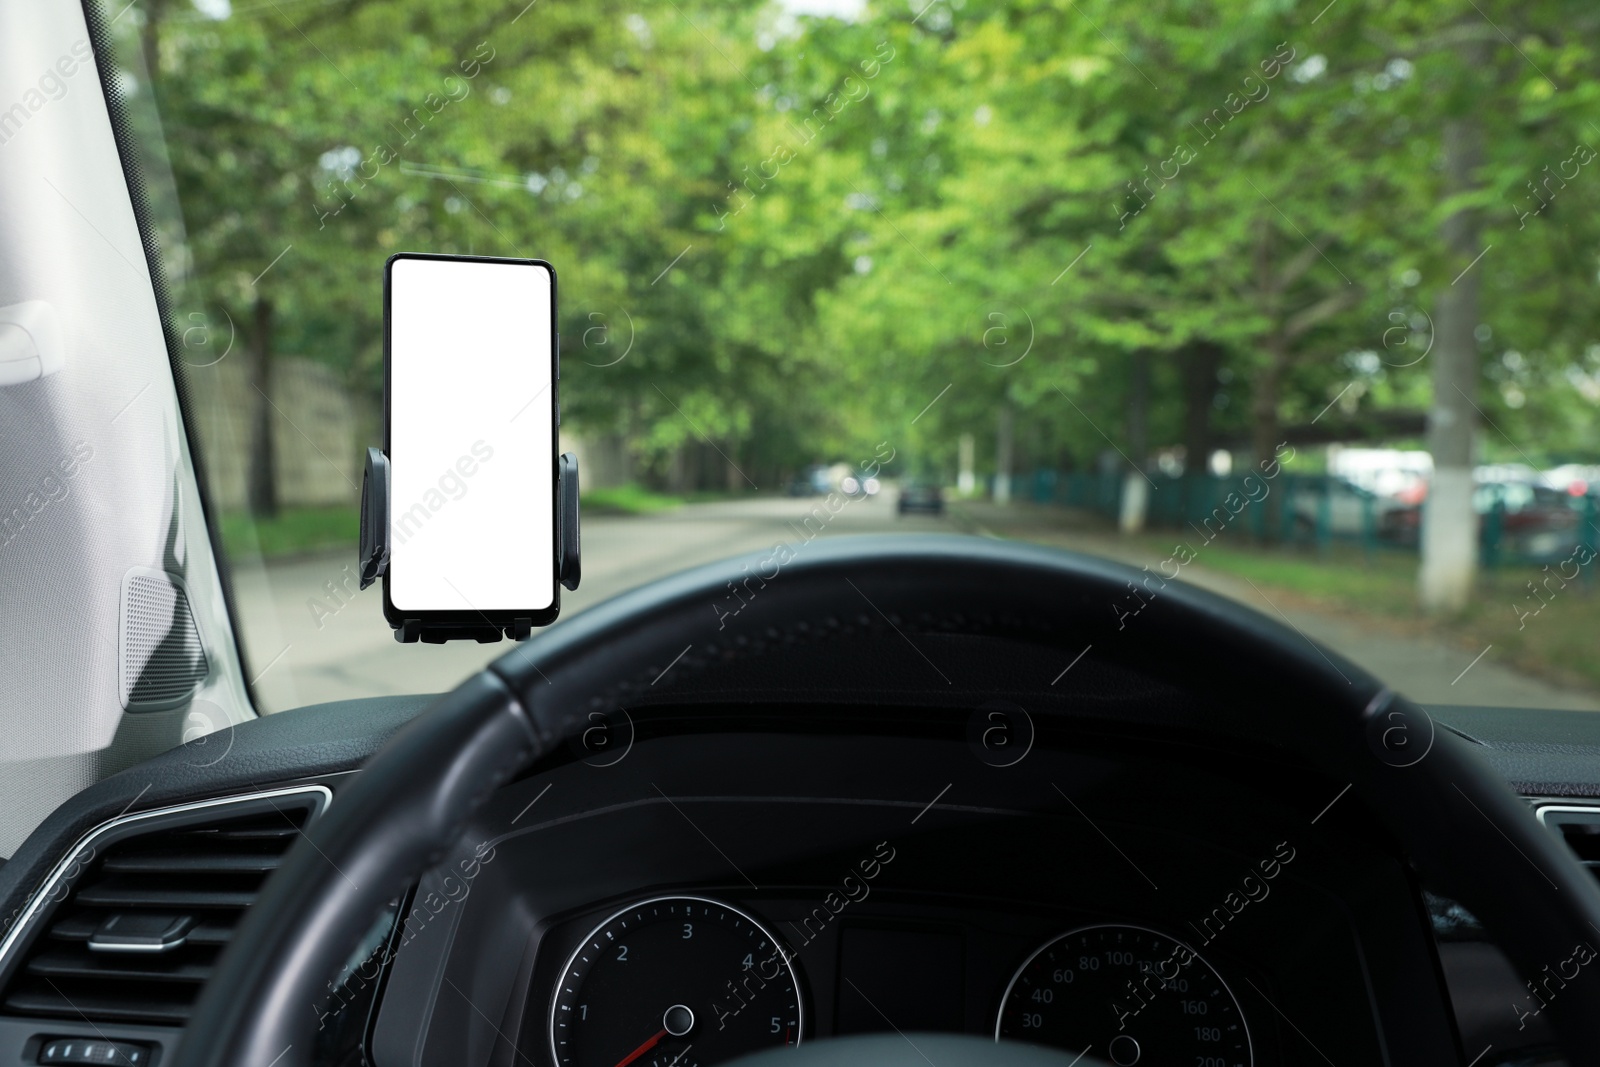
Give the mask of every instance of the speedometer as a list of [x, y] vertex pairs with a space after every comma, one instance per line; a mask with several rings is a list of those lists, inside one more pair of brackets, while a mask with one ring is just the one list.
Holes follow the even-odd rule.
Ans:
[[786, 948], [754, 918], [729, 904], [700, 897], [672, 896], [640, 901], [608, 917], [581, 942], [564, 967], [552, 1002], [550, 1024], [552, 1053], [558, 1067], [706, 1067], [760, 1049], [800, 1044], [803, 1012], [798, 983]]
[[1097, 925], [1069, 931], [1041, 947], [1018, 968], [1004, 994], [995, 1030], [996, 1039], [1007, 1038], [1089, 1055], [1122, 1067], [1174, 1065], [1209, 1067], [1252, 1067], [1253, 1051], [1245, 1019], [1229, 988], [1205, 960], [1185, 944], [1153, 930], [1131, 925]]

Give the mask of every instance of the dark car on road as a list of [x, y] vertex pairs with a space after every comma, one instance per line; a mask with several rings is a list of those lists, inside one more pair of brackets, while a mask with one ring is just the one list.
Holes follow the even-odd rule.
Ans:
[[904, 485], [901, 489], [897, 504], [897, 512], [902, 515], [916, 512], [937, 515], [942, 515], [944, 511], [944, 499], [942, 486], [934, 482], [923, 480], [914, 480]]

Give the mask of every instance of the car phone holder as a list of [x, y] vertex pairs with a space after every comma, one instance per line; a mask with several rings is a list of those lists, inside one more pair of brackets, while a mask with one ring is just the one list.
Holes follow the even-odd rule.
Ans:
[[[360, 512], [359, 554], [360, 558], [360, 589], [366, 589], [385, 575], [389, 564], [391, 489], [389, 459], [379, 448], [368, 447]], [[558, 526], [557, 573], [560, 584], [569, 590], [577, 590], [581, 577], [578, 462], [575, 454], [568, 452], [559, 457], [557, 473]], [[407, 618], [394, 628], [396, 640], [404, 644], [417, 642], [441, 644], [451, 640], [475, 640], [481, 643], [499, 642], [503, 636], [517, 642], [531, 636], [532, 620], [519, 618], [504, 626], [447, 624]]]

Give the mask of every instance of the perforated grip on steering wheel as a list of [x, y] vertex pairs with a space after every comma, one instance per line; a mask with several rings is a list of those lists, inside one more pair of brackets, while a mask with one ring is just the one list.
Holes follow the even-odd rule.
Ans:
[[316, 1018], [313, 1000], [387, 901], [402, 893], [422, 870], [438, 861], [485, 799], [538, 755], [545, 742], [514, 695], [496, 675], [483, 670], [402, 729], [360, 775], [360, 788], [341, 791], [311, 832], [316, 848], [294, 847], [270, 878], [273, 888], [248, 910], [205, 988], [169, 1067], [287, 1067], [308, 1062]]

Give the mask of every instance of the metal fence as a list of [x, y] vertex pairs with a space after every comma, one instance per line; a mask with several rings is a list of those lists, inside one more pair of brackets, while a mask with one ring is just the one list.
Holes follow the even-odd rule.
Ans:
[[[1151, 474], [1145, 525], [1154, 528], [1190, 529], [1208, 539], [1221, 535], [1324, 549], [1343, 544], [1369, 551], [1417, 551], [1425, 509], [1383, 498], [1328, 475], [1281, 472], [1272, 479], [1256, 473], [1231, 477]], [[1593, 556], [1600, 541], [1600, 497], [1591, 494], [1548, 500], [1534, 508], [1512, 509], [1497, 500], [1479, 512], [1479, 540], [1482, 565], [1489, 569], [1509, 565], [1546, 565], [1577, 557], [1580, 562]], [[1087, 510], [1116, 521], [1121, 511], [1127, 476], [1122, 472], [1060, 472], [1041, 468], [1024, 477], [1017, 489], [1035, 503]]]

